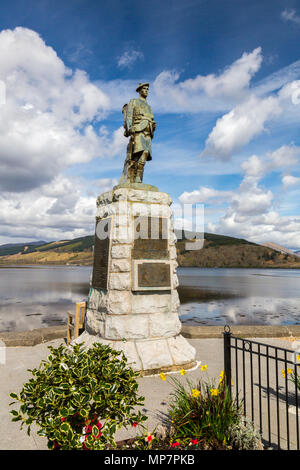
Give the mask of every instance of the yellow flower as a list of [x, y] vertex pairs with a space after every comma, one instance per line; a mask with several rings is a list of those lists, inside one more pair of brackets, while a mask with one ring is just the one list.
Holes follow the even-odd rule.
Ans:
[[182, 370], [181, 368], [180, 373], [183, 377], [186, 373], [187, 372], [183, 369]]
[[282, 369], [281, 371], [283, 379], [284, 378], [286, 377], [286, 374], [292, 374], [292, 372], [293, 372], [291, 368], [287, 368], [286, 370]]
[[161, 374], [160, 372], [160, 376], [161, 380], [165, 381], [166, 379], [166, 375], [162, 372]]
[[201, 365], [201, 370], [204, 371], [207, 369], [207, 365], [203, 365], [202, 367]]
[[196, 389], [192, 389], [192, 396], [195, 398], [199, 397], [201, 393], [200, 391]]
[[224, 378], [224, 374], [225, 375], [223, 370], [222, 370], [219, 375], [221, 378]]
[[209, 411], [206, 411], [206, 415], [209, 415]]
[[219, 394], [219, 390], [217, 389], [210, 389], [211, 396], [217, 396]]

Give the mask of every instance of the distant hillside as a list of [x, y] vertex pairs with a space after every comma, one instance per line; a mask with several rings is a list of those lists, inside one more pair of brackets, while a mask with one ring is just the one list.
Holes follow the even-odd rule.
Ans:
[[[208, 233], [204, 233], [205, 239], [203, 249], [186, 251], [185, 240], [178, 240], [177, 245], [177, 253], [179, 266], [193, 267], [205, 267], [210, 268], [214, 267], [267, 268], [300, 268], [300, 261], [299, 257], [286, 253], [282, 253], [271, 248], [255, 244], [243, 239]], [[93, 254], [94, 236], [88, 236], [69, 240], [56, 241], [39, 245], [28, 244], [18, 245], [17, 251], [15, 246], [7, 247], [0, 246], [0, 265], [13, 265], [50, 264], [63, 265], [67, 264], [74, 265], [91, 265], [93, 261]], [[189, 237], [193, 234], [185, 233], [185, 237]], [[180, 231], [175, 234], [181, 236]]]
[[0, 256], [4, 256], [19, 253], [25, 253], [23, 252], [32, 248], [30, 247], [37, 247], [42, 245], [46, 243], [45, 241], [35, 241], [37, 242], [17, 243], [13, 243], [0, 245]]
[[275, 251], [279, 251], [279, 252], [287, 254], [296, 256], [300, 256], [300, 252], [294, 252], [291, 250], [284, 247], [273, 242], [269, 242], [265, 243], [261, 246], [265, 246], [274, 249]]
[[215, 267], [232, 268], [300, 268], [300, 258], [294, 255], [284, 254], [273, 249], [252, 243], [245, 240], [226, 236], [205, 233], [205, 238], [204, 245], [202, 250], [188, 251], [185, 250], [185, 241], [177, 241], [177, 253], [179, 266], [192, 267], [202, 267], [211, 268]]

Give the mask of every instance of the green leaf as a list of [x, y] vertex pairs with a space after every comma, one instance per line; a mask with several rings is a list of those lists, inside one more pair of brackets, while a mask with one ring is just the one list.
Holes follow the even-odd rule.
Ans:
[[83, 377], [87, 376], [89, 372], [88, 367], [85, 367], [81, 372], [81, 376]]
[[63, 417], [65, 418], [69, 416], [69, 410], [66, 408], [62, 408], [59, 412], [59, 416]]
[[14, 422], [22, 420], [21, 416], [16, 417], [12, 418], [12, 420], [10, 421]]
[[59, 389], [60, 388], [64, 390], [69, 390], [70, 388], [70, 384], [66, 383], [62, 383], [59, 385]]
[[89, 410], [87, 410], [83, 408], [83, 409], [80, 410], [80, 414], [83, 418], [87, 418], [89, 414]]
[[63, 422], [60, 427], [60, 428], [63, 432], [67, 432], [71, 429], [69, 423]]

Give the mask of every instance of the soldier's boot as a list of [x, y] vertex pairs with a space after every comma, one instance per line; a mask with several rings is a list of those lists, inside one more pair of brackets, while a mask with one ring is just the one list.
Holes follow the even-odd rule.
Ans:
[[144, 170], [145, 162], [141, 162], [143, 163], [138, 163], [137, 171], [136, 176], [135, 182], [138, 183], [142, 183], [143, 178], [143, 174]]
[[128, 176], [127, 178], [128, 182], [133, 183], [134, 183], [136, 179], [137, 167], [137, 162], [133, 161], [131, 161], [128, 168]]

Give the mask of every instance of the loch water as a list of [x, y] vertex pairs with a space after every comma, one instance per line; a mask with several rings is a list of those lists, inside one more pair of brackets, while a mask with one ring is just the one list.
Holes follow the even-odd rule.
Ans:
[[[242, 269], [178, 268], [180, 307], [180, 318], [183, 323], [193, 325], [251, 324], [256, 325], [285, 325], [300, 324], [300, 269]], [[89, 281], [92, 270], [92, 266], [18, 266], [18, 267], [0, 267], [0, 331], [22, 331], [64, 324], [66, 320], [66, 311], [75, 311], [75, 303], [87, 299], [89, 291]]]

